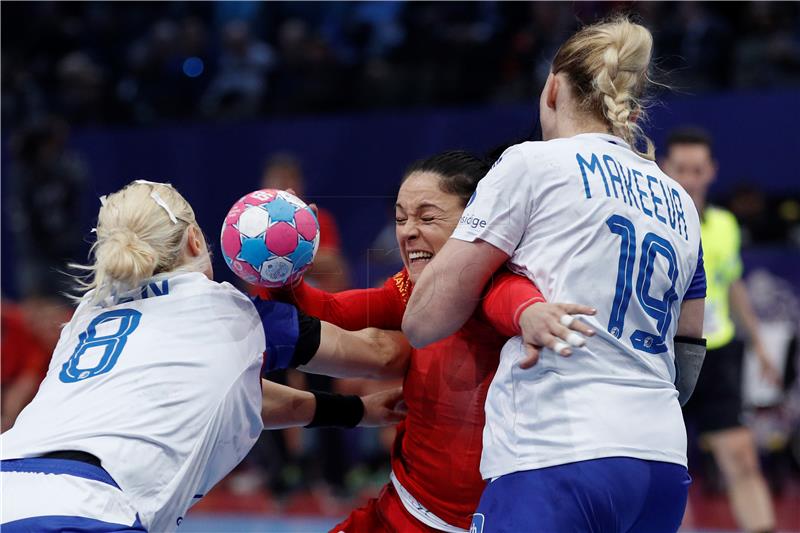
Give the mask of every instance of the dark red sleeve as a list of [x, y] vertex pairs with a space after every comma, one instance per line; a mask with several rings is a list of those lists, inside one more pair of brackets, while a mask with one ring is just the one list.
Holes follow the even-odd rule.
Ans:
[[318, 211], [318, 221], [320, 229], [320, 248], [324, 248], [331, 249], [335, 251], [340, 251], [340, 239], [338, 227], [333, 216], [326, 210], [320, 208]]
[[49, 357], [40, 341], [30, 329], [20, 309], [4, 300], [2, 307], [2, 339], [0, 343], [0, 382], [5, 386], [25, 375], [30, 375], [38, 380], [42, 380], [46, 375], [49, 361]]
[[268, 296], [262, 292], [261, 296], [292, 303], [307, 314], [351, 331], [371, 327], [393, 330], [400, 330], [406, 302], [396, 280], [404, 271], [388, 280], [382, 287], [378, 288], [352, 290], [335, 293], [329, 293], [313, 287], [303, 280], [296, 288], [270, 292]]
[[522, 334], [518, 323], [520, 314], [531, 304], [546, 301], [534, 283], [525, 277], [514, 274], [507, 270], [500, 270], [494, 277], [491, 285], [484, 295], [478, 317], [484, 322], [488, 323], [502, 335], [510, 337]]

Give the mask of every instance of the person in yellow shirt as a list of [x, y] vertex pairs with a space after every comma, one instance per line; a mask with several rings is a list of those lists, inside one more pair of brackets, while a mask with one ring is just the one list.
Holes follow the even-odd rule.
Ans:
[[709, 187], [716, 177], [718, 168], [713, 156], [711, 137], [700, 129], [687, 128], [671, 132], [667, 141], [667, 152], [662, 168], [682, 185], [692, 198], [701, 216], [701, 234], [707, 281], [707, 293], [703, 327], [708, 350], [696, 388], [685, 409], [686, 418], [694, 418], [702, 438], [707, 442], [725, 480], [732, 509], [739, 526], [749, 532], [773, 532], [775, 527], [774, 509], [768, 487], [762, 474], [752, 432], [742, 423], [742, 369], [744, 345], [737, 337], [733, 316], [743, 328], [759, 360], [763, 375], [773, 381], [779, 378], [769, 359], [758, 330], [758, 322], [741, 278], [742, 270], [739, 227], [733, 213], [707, 204], [706, 196]]

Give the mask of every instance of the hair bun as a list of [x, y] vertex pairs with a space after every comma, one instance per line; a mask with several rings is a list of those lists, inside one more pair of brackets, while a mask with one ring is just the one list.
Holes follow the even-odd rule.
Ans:
[[110, 279], [125, 285], [135, 285], [138, 281], [152, 276], [158, 263], [157, 253], [152, 246], [142, 239], [133, 231], [127, 228], [122, 227], [110, 230], [107, 235], [99, 239], [95, 253], [97, 264], [103, 265], [103, 270]]

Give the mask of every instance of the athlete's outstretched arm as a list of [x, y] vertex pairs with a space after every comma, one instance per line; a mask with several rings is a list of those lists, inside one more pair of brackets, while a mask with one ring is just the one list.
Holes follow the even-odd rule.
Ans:
[[405, 374], [410, 354], [410, 347], [400, 331], [388, 331], [372, 328], [351, 332], [303, 313], [293, 306], [285, 303], [255, 299], [253, 303], [259, 315], [265, 334], [266, 346], [264, 370], [269, 371], [288, 368], [298, 368], [302, 371], [338, 377], [361, 377], [379, 379], [401, 377]]
[[314, 395], [310, 392], [298, 390], [262, 378], [262, 419], [265, 429], [280, 429], [292, 427], [300, 427], [310, 424], [314, 414], [316, 403]]
[[402, 403], [402, 389], [394, 388], [359, 398], [354, 396], [328, 395], [297, 390], [262, 378], [262, 419], [265, 429], [280, 429], [292, 427], [316, 426], [339, 426], [343, 427], [391, 425], [400, 421], [405, 415], [405, 409]]
[[337, 377], [360, 377], [376, 379], [386, 379], [404, 377], [408, 365], [411, 348], [401, 331], [391, 331], [369, 328], [354, 332], [348, 331], [326, 322], [322, 322], [319, 347], [315, 355], [307, 363], [296, 367], [301, 371]]
[[261, 291], [260, 295], [269, 299], [290, 303], [309, 315], [314, 316], [348, 330], [354, 331], [370, 327], [400, 330], [405, 304], [396, 284], [402, 281], [402, 272], [389, 279], [381, 288], [359, 289], [330, 293], [311, 286], [303, 280], [294, 287]]
[[411, 344], [416, 347], [422, 347], [453, 334], [463, 326], [476, 309], [484, 289], [491, 276], [509, 257], [506, 253], [488, 242], [479, 239], [469, 242], [451, 238], [424, 270], [411, 295], [403, 320], [403, 331]]

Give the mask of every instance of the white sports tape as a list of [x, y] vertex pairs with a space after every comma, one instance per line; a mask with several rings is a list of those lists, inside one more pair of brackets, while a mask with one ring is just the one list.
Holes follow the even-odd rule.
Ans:
[[160, 206], [166, 211], [169, 217], [173, 224], [177, 224], [178, 220], [167, 204], [154, 189], [150, 194], [151, 198]]
[[[178, 220], [174, 213], [171, 210], [167, 203], [162, 199], [154, 187], [150, 194], [151, 198], [161, 207], [166, 211], [169, 217], [173, 224], [177, 224]], [[150, 186], [163, 185], [171, 188], [171, 184], [165, 183], [161, 183], [144, 180], [139, 179], [134, 181], [134, 183], [152, 185]]]
[[586, 341], [584, 337], [578, 333], [573, 331], [568, 334], [567, 338], [567, 342], [571, 345], [575, 347], [580, 347], [585, 345]]
[[569, 345], [568, 344], [564, 342], [559, 340], [554, 345], [553, 349], [556, 353], [561, 354], [563, 350], [568, 349], [569, 349]]

